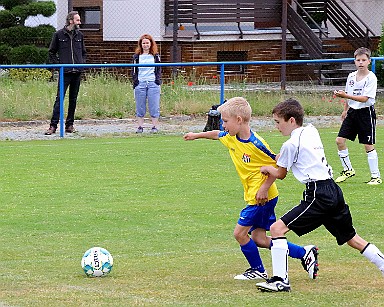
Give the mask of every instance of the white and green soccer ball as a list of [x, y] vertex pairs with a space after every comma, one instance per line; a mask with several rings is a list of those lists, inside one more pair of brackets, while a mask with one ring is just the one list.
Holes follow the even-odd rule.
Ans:
[[103, 248], [99, 247], [92, 247], [85, 252], [83, 256], [81, 261], [81, 265], [86, 275], [90, 277], [99, 277], [107, 275], [111, 270], [113, 266], [113, 258], [109, 251]]

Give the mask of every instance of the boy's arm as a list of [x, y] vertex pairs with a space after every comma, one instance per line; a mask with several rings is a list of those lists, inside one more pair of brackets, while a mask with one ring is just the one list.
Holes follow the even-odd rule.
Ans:
[[264, 183], [261, 186], [257, 192], [256, 197], [256, 205], [264, 205], [268, 200], [268, 191], [271, 186], [275, 180], [276, 178], [272, 176], [268, 176]]
[[335, 95], [338, 97], [344, 98], [356, 101], [363, 103], [367, 102], [369, 98], [368, 96], [364, 96], [350, 95], [345, 92], [346, 91], [340, 90], [335, 90], [334, 92], [334, 96]]
[[219, 136], [220, 130], [211, 130], [213, 131], [200, 132], [196, 133], [190, 132], [186, 134], [183, 136], [184, 140], [193, 140], [201, 138], [208, 139], [218, 140], [219, 138]]
[[347, 112], [349, 108], [349, 106], [347, 102], [345, 100], [343, 103], [343, 107], [344, 107], [341, 115], [341, 119], [342, 121], [346, 118]]
[[270, 177], [274, 177], [276, 180], [276, 178], [281, 179], [281, 180], [285, 178], [287, 174], [287, 169], [279, 166], [276, 168], [272, 166], [262, 166], [260, 169], [260, 171], [264, 174], [269, 176]]

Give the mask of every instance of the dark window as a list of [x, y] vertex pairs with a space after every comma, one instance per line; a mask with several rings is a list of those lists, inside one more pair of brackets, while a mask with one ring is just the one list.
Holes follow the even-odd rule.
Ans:
[[[218, 51], [217, 54], [217, 62], [224, 62], [243, 61], [247, 61], [247, 51]], [[224, 65], [224, 69], [225, 73], [234, 74], [244, 74], [245, 72], [246, 65], [240, 65], [234, 64], [236, 65]], [[218, 66], [216, 71], [220, 72], [221, 68], [222, 67]]]
[[74, 7], [74, 10], [79, 12], [79, 13], [81, 20], [81, 24], [80, 28], [83, 29], [100, 29], [100, 23], [101, 19], [100, 16], [100, 7]]

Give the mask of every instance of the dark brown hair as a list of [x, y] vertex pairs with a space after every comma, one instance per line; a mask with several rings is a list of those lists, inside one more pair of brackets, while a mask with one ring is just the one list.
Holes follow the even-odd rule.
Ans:
[[283, 120], [287, 121], [292, 117], [294, 118], [297, 124], [297, 125], [302, 126], [304, 117], [304, 111], [300, 103], [296, 100], [292, 98], [290, 98], [278, 104], [278, 105], [273, 108], [272, 114], [274, 114], [279, 117], [285, 119]]

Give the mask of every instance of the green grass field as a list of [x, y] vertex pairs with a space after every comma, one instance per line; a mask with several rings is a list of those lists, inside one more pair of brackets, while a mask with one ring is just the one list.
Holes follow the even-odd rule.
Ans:
[[[288, 238], [296, 244], [318, 244], [320, 268], [318, 280], [310, 280], [298, 260], [290, 260], [290, 280], [293, 292], [273, 294], [259, 292], [252, 281], [236, 281], [232, 277], [248, 267], [232, 234], [240, 210], [243, 206], [241, 185], [226, 149], [218, 141], [200, 140], [185, 143], [180, 135], [159, 135], [153, 136], [132, 136], [121, 138], [62, 139], [53, 141], [0, 142], [0, 261], [0, 306], [212, 306], [384, 306], [384, 278], [374, 265], [370, 263], [356, 251], [346, 246], [338, 247], [333, 237], [323, 227], [301, 238], [290, 232]], [[360, 235], [384, 251], [384, 186], [369, 187], [363, 183], [369, 176], [367, 161], [361, 145], [350, 142], [350, 153], [357, 175], [341, 186], [353, 214], [355, 227]], [[102, 246], [112, 253], [115, 263], [111, 274], [103, 278], [86, 278], [79, 263], [83, 254], [91, 246]], [[280, 199], [277, 209], [278, 217], [298, 202], [304, 187], [290, 175], [283, 181], [279, 181]], [[337, 129], [320, 129], [328, 159], [336, 174], [341, 170], [334, 141]], [[260, 132], [277, 152], [285, 138], [275, 132]], [[384, 174], [383, 138], [384, 130], [381, 126], [378, 132], [379, 164]], [[262, 250], [261, 254], [268, 272], [272, 273], [269, 250]]]

